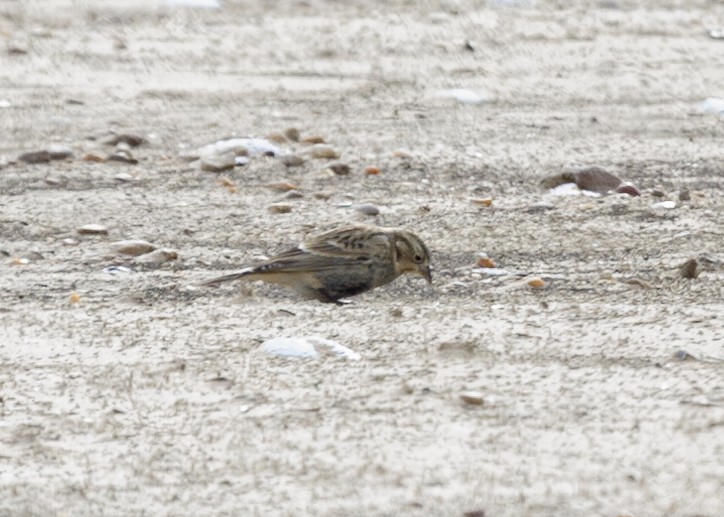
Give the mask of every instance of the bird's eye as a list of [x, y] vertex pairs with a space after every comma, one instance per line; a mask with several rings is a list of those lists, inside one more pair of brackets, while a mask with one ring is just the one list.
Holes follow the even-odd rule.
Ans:
[[418, 263], [422, 262], [423, 259], [421, 255], [417, 254], [414, 257], [415, 262]]

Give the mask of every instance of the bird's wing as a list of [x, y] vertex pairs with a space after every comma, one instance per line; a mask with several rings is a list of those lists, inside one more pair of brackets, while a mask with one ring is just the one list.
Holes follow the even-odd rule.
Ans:
[[353, 264], [363, 264], [375, 260], [384, 260], [391, 256], [393, 248], [390, 235], [382, 231], [374, 232], [364, 231], [359, 227], [350, 227], [335, 230], [312, 237], [308, 239], [298, 247], [277, 255], [266, 262], [257, 266], [256, 272], [309, 272], [322, 271], [341, 266]]
[[362, 255], [373, 257], [383, 260], [389, 257], [393, 249], [391, 236], [388, 232], [363, 226], [352, 226], [334, 230], [309, 238], [300, 247], [311, 253], [334, 257], [359, 260], [358, 257]]

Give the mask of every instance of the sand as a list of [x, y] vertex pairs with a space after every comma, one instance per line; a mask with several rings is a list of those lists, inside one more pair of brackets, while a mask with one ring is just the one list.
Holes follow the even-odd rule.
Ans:
[[[724, 97], [724, 43], [707, 34], [724, 23], [724, 5], [706, 1], [520, 2], [447, 1], [337, 2], [225, 2], [222, 9], [178, 9], [159, 2], [47, 1], [0, 2], [0, 149], [0, 515], [218, 515], [461, 516], [470, 511], [490, 516], [717, 516], [724, 512], [724, 195], [724, 120], [697, 108], [704, 99]], [[297, 299], [292, 292], [262, 284], [201, 289], [194, 284], [292, 246], [306, 234], [348, 222], [407, 227], [423, 237], [433, 253], [434, 285], [406, 277], [340, 307]], [[179, 155], [231, 135], [265, 138], [290, 128], [324, 139], [340, 156], [337, 160], [312, 159], [309, 144], [281, 141], [280, 150], [303, 158], [302, 166], [287, 168], [279, 157], [252, 157], [247, 165], [212, 174]], [[541, 178], [569, 167], [597, 164], [638, 186], [643, 196], [554, 196], [539, 187]], [[310, 335], [336, 341], [362, 355], [357, 361], [325, 356], [315, 360], [270, 357], [257, 350], [269, 338]], [[145, 143], [128, 150], [139, 163], [83, 161], [85, 153], [112, 153], [114, 148], [90, 139], [111, 131], [141, 135]], [[111, 242], [140, 238], [179, 254], [164, 264], [113, 255]], [[73, 158], [34, 165], [16, 158], [52, 144], [68, 146]], [[699, 257], [702, 271], [696, 279], [681, 278], [677, 267], [690, 257]], [[474, 266], [483, 251], [508, 275], [492, 276]], [[449, 89], [470, 89], [482, 102], [466, 104], [440, 94]], [[265, 185], [282, 181], [294, 184], [302, 196], [291, 199]], [[79, 226], [104, 225], [108, 234], [78, 235]], [[354, 208], [359, 203], [374, 203], [381, 214], [368, 217]], [[328, 171], [332, 162], [350, 165], [347, 176]], [[479, 406], [460, 400], [470, 390], [480, 395]], [[275, 202], [290, 205], [288, 214], [268, 211]], [[544, 280], [543, 289], [527, 286], [533, 276]], [[491, 207], [470, 201], [492, 197]]]

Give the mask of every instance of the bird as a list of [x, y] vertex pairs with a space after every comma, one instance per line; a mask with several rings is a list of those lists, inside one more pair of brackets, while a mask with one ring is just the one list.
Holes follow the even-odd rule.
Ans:
[[356, 295], [387, 284], [404, 274], [420, 276], [432, 283], [430, 250], [417, 235], [404, 229], [380, 227], [368, 225], [347, 225], [308, 237], [299, 245], [258, 264], [246, 266], [237, 271], [203, 282], [200, 286], [211, 286], [240, 279], [249, 280], [258, 280], [289, 287], [307, 299], [314, 299], [324, 302], [342, 304], [339, 300]]

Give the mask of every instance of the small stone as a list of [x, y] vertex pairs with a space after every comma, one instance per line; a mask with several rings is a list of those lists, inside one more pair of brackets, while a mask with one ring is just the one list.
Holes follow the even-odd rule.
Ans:
[[99, 138], [98, 141], [106, 145], [115, 146], [121, 143], [123, 143], [131, 147], [135, 147], [140, 145], [144, 142], [144, 138], [138, 135], [127, 133], [119, 133], [111, 132]]
[[329, 166], [329, 167], [336, 175], [340, 176], [344, 176], [349, 175], [350, 171], [350, 169], [349, 165], [341, 163], [337, 163], [335, 164]]
[[339, 155], [335, 149], [328, 145], [322, 144], [315, 144], [312, 149], [312, 157], [320, 159], [334, 159], [339, 158]]
[[201, 159], [201, 170], [212, 172], [220, 172], [231, 169], [236, 165], [236, 153], [232, 152], [228, 152], [220, 155], [215, 155], [203, 156]]
[[533, 214], [540, 213], [556, 209], [555, 205], [548, 203], [542, 202], [540, 203], [536, 203], [526, 208], [525, 211], [526, 213]]
[[283, 197], [283, 199], [287, 199], [291, 200], [296, 199], [300, 199], [304, 197], [304, 196], [301, 192], [297, 191], [288, 191]]
[[98, 224], [88, 224], [80, 227], [76, 230], [79, 234], [84, 235], [108, 235], [108, 230], [105, 226]]
[[286, 204], [276, 203], [268, 206], [267, 209], [270, 213], [277, 214], [284, 214], [292, 212], [294, 206]]
[[680, 201], [690, 201], [691, 197], [689, 189], [685, 187], [683, 187], [679, 192], [679, 196], [678, 196]]
[[16, 257], [12, 259], [11, 264], [15, 266], [24, 266], [30, 264], [30, 260], [27, 258], [22, 258]]
[[112, 251], [118, 254], [133, 256], [137, 256], [152, 252], [159, 247], [145, 240], [123, 240], [114, 242], [109, 245]]
[[285, 166], [289, 168], [294, 167], [298, 167], [304, 164], [304, 159], [296, 155], [290, 154], [291, 155], [286, 155], [281, 158], [282, 162]]
[[627, 194], [632, 197], [636, 197], [641, 196], [640, 190], [635, 186], [629, 182], [625, 182], [620, 185], [616, 188], [616, 193]]
[[300, 138], [300, 132], [297, 128], [293, 127], [290, 127], [285, 130], [284, 134], [288, 140], [292, 141], [293, 142], [299, 142]]
[[651, 205], [652, 208], [659, 209], [657, 208], [666, 209], [673, 209], [677, 206], [676, 205], [675, 201], [668, 200], [666, 201], [658, 202]]
[[680, 361], [693, 360], [699, 360], [701, 359], [697, 356], [692, 354], [685, 350], [678, 350], [673, 354], [673, 358]]
[[371, 203], [362, 203], [360, 204], [353, 205], [353, 208], [357, 211], [365, 215], [370, 216], [375, 216], [379, 215], [380, 211], [378, 207]]
[[176, 250], [168, 248], [161, 248], [139, 256], [134, 259], [134, 263], [139, 263], [151, 265], [160, 265], [164, 263], [178, 259], [178, 253]]
[[330, 340], [315, 336], [306, 336], [304, 337], [278, 337], [267, 340], [260, 345], [259, 350], [269, 355], [283, 357], [312, 358], [318, 358], [321, 356], [333, 356], [347, 359], [356, 360], [360, 360], [360, 355], [348, 348], [340, 344]]
[[62, 240], [61, 243], [66, 246], [75, 246], [79, 244], [79, 241], [76, 239], [70, 238], [66, 238]]
[[46, 163], [50, 161], [64, 159], [72, 156], [72, 151], [69, 147], [57, 145], [50, 145], [47, 149], [36, 151], [27, 152], [20, 155], [18, 159], [27, 163]]
[[310, 137], [303, 138], [302, 143], [309, 144], [323, 144], [325, 143], [325, 139], [323, 137], [319, 136], [310, 136]]
[[479, 256], [476, 262], [477, 267], [482, 268], [497, 268], [497, 266], [494, 261], [485, 255], [483, 256]]
[[539, 277], [534, 277], [527, 280], [527, 285], [532, 288], [535, 289], [541, 289], [545, 287], [545, 281]]
[[279, 192], [287, 192], [293, 190], [297, 190], [299, 187], [296, 185], [289, 182], [282, 181], [280, 182], [274, 182], [266, 184], [265, 186], [270, 189]]
[[465, 104], [479, 104], [487, 100], [486, 96], [479, 94], [479, 93], [469, 89], [448, 89], [438, 93], [438, 97], [450, 98], [454, 99], [460, 103]]
[[131, 174], [124, 172], [122, 172], [117, 174], [112, 178], [120, 183], [128, 183], [136, 181], [139, 179]]
[[129, 150], [120, 149], [109, 155], [107, 159], [109, 161], [113, 161], [122, 163], [133, 164], [137, 164], [138, 160], [134, 158]]
[[6, 50], [9, 55], [23, 55], [28, 53], [29, 46], [27, 41], [21, 40], [13, 40], [8, 42], [6, 46]]
[[82, 156], [82, 160], [85, 161], [100, 163], [105, 162], [108, 158], [105, 153], [91, 151], [86, 153]]
[[277, 132], [274, 132], [269, 134], [266, 138], [270, 141], [278, 144], [282, 144], [287, 143], [287, 139], [285, 135], [281, 133]]
[[459, 397], [461, 401], [467, 404], [477, 406], [482, 406], [484, 403], [484, 398], [482, 393], [475, 391], [468, 391], [460, 393]]
[[75, 304], [79, 302], [80, 302], [80, 295], [76, 292], [72, 292], [69, 297], [69, 303], [71, 304]]
[[471, 198], [471, 203], [475, 204], [475, 205], [487, 207], [491, 206], [493, 201], [492, 198], [473, 198], [472, 200]]
[[684, 278], [690, 279], [694, 279], [698, 277], [701, 271], [699, 261], [695, 258], [690, 258], [679, 267], [680, 275]]
[[364, 169], [364, 173], [370, 175], [377, 175], [381, 172], [379, 168], [374, 166], [366, 166]]

